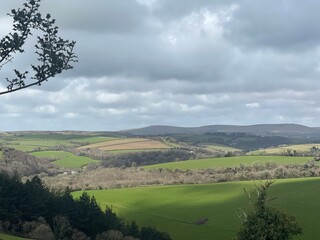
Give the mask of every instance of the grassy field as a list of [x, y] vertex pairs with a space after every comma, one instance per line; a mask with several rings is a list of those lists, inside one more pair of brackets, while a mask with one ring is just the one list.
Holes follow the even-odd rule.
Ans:
[[9, 235], [2, 233], [0, 233], [0, 240], [27, 240], [27, 238], [23, 238]]
[[21, 151], [29, 152], [42, 150], [46, 150], [50, 148], [63, 145], [64, 146], [71, 146], [69, 147], [75, 146], [78, 144], [89, 143], [87, 144], [95, 143], [104, 142], [112, 140], [119, 139], [119, 138], [105, 136], [101, 136], [93, 134], [74, 134], [50, 133], [52, 134], [46, 133], [28, 133], [24, 134], [12, 134], [1, 138], [0, 143], [2, 143], [9, 147], [14, 148]]
[[73, 153], [62, 151], [38, 151], [40, 152], [36, 152], [30, 153], [33, 155], [37, 157], [41, 158], [58, 159], [52, 162], [59, 166], [67, 168], [79, 168], [90, 163], [94, 162], [98, 162], [99, 161], [89, 158], [90, 157], [80, 156], [74, 155]]
[[169, 146], [161, 142], [153, 140], [140, 138], [124, 138], [126, 139], [121, 139], [108, 141], [104, 142], [96, 143], [80, 147], [78, 148], [81, 149], [86, 149], [90, 148], [93, 149], [97, 149], [105, 151], [126, 151], [131, 150], [136, 151], [141, 150], [139, 151], [152, 150], [158, 150], [171, 148]]
[[237, 157], [213, 158], [207, 159], [203, 159], [183, 161], [167, 163], [146, 166], [143, 168], [148, 169], [162, 168], [171, 169], [202, 169], [222, 167], [233, 167], [238, 166], [241, 164], [247, 165], [251, 165], [255, 163], [259, 163], [274, 162], [281, 164], [285, 164], [304, 163], [314, 158], [310, 157], [302, 157], [280, 156], [239, 156]]
[[[241, 209], [247, 209], [248, 205], [248, 200], [242, 188], [253, 189], [254, 182], [234, 182], [232, 183], [222, 183], [202, 185], [190, 185], [168, 186], [146, 187], [122, 189], [87, 191], [89, 194], [94, 195], [102, 207], [111, 206], [122, 217], [126, 219], [136, 220], [140, 225], [148, 224], [156, 226], [159, 229], [170, 233], [174, 240], [190, 240], [199, 239], [203, 240], [220, 239], [233, 239], [240, 226], [240, 221], [236, 213]], [[306, 178], [300, 179], [277, 180], [270, 191], [269, 198], [276, 197], [272, 204], [285, 209], [289, 213], [295, 216], [303, 228], [304, 234], [294, 239], [300, 240], [320, 239], [320, 231], [318, 231], [319, 224], [320, 208], [318, 207], [320, 199], [320, 178]], [[194, 225], [195, 221], [204, 218], [210, 219], [205, 225]], [[79, 196], [81, 192], [75, 192], [74, 196]]]
[[289, 150], [292, 151], [302, 152], [306, 152], [310, 151], [311, 147], [315, 146], [316, 147], [320, 148], [320, 144], [316, 144], [304, 144], [288, 145], [275, 147], [263, 149], [252, 151], [247, 154], [251, 155], [255, 155], [272, 154], [280, 154]]
[[74, 145], [67, 141], [51, 140], [16, 140], [18, 141], [13, 141], [7, 144], [8, 147], [13, 148], [17, 150], [27, 152], [31, 152], [37, 150], [45, 150], [51, 147], [59, 146], [61, 145], [68, 146], [72, 146]]
[[231, 152], [242, 151], [239, 149], [223, 145], [215, 144], [204, 144], [206, 145], [201, 145], [201, 146], [210, 150], [216, 151], [219, 152]]
[[93, 136], [91, 137], [87, 137], [75, 140], [77, 141], [75, 142], [86, 143], [97, 143], [102, 142], [116, 140], [120, 138], [113, 137], [97, 136]]

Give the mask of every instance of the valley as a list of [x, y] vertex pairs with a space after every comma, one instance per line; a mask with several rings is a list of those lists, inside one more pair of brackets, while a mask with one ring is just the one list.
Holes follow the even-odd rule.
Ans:
[[[312, 139], [301, 137], [301, 133], [291, 136], [254, 135], [245, 132], [237, 133], [177, 133], [165, 135], [135, 135], [129, 132], [30, 132], [0, 133], [0, 169], [12, 173], [18, 173], [23, 181], [27, 181], [36, 175], [49, 187], [55, 189], [69, 188], [73, 191], [72, 195], [77, 199], [84, 191], [95, 198], [103, 209], [108, 205], [122, 218], [135, 221], [141, 226], [148, 225], [170, 234], [173, 239], [233, 239], [240, 226], [239, 211], [248, 209], [248, 198], [242, 189], [253, 190], [255, 185], [270, 179], [276, 180], [270, 191], [270, 197], [275, 199], [271, 204], [282, 208], [296, 216], [297, 220], [303, 226], [304, 234], [296, 239], [306, 240], [313, 236], [317, 236], [316, 227], [318, 212], [314, 210], [314, 204], [320, 196], [315, 190], [319, 188], [320, 166], [318, 160], [320, 154], [319, 139], [312, 135]], [[1, 235], [4, 240], [12, 238]], [[270, 145], [274, 139], [274, 145]]]

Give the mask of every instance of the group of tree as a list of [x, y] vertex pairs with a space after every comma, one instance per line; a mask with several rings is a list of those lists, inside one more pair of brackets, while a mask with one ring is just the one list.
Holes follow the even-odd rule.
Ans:
[[[97, 202], [94, 197], [90, 197], [85, 191], [78, 199], [74, 199], [69, 190], [59, 191], [50, 191], [37, 176], [23, 183], [17, 176], [10, 176], [4, 172], [0, 172], [0, 230], [28, 237], [32, 237], [42, 231], [44, 237], [38, 236], [37, 239], [48, 239], [48, 235], [53, 237], [50, 239], [95, 239], [99, 240], [106, 239], [114, 239], [105, 237], [113, 234], [144, 240], [170, 240], [169, 235], [158, 231], [154, 227], [146, 226], [139, 228], [135, 222], [127, 223], [115, 215], [111, 208], [106, 208], [104, 212]], [[80, 234], [83, 237], [79, 238]]]
[[109, 155], [101, 162], [102, 166], [107, 167], [111, 166], [118, 167], [124, 166], [131, 167], [132, 165], [137, 166], [150, 165], [160, 163], [188, 160], [195, 157], [194, 153], [187, 150], [173, 149], [162, 151], [155, 151], [135, 152], [127, 154], [119, 154]]
[[235, 167], [228, 167], [201, 169], [168, 169], [164, 168], [154, 169], [147, 169], [139, 167], [120, 168], [112, 167], [103, 168], [93, 164], [89, 164], [84, 171], [74, 174], [60, 174], [56, 176], [48, 176], [44, 173], [39, 176], [50, 186], [58, 188], [69, 187], [74, 190], [89, 189], [98, 189], [125, 188], [152, 185], [192, 184], [199, 184], [225, 182], [244, 181], [278, 179], [293, 178], [320, 177], [320, 166], [314, 161], [309, 161], [303, 164], [288, 164], [284, 165], [272, 162], [262, 163], [255, 163], [251, 165], [242, 165]]
[[187, 160], [196, 158], [195, 153], [191, 151], [183, 149], [169, 149], [163, 150], [145, 151], [137, 152], [119, 153], [115, 154], [104, 151], [97, 149], [78, 149], [70, 148], [64, 147], [66, 148], [58, 148], [61, 150], [68, 151], [80, 156], [85, 156], [89, 157], [93, 159], [100, 160], [103, 167], [124, 167], [139, 166], [170, 162]]
[[38, 174], [45, 174], [51, 176], [56, 175], [64, 170], [58, 168], [59, 167], [50, 163], [48, 160], [43, 159], [39, 159], [30, 154], [10, 148], [4, 147], [0, 147], [0, 151], [2, 154], [0, 164], [0, 171], [3, 170], [9, 173], [9, 174], [13, 174], [14, 172], [18, 173], [20, 177], [33, 175]]

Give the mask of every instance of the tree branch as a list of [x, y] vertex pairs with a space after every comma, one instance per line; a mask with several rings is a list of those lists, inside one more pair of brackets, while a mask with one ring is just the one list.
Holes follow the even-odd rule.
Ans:
[[6, 64], [12, 61], [12, 54], [18, 52], [24, 52], [23, 46], [25, 43], [29, 35], [32, 35], [31, 30], [38, 30], [44, 34], [37, 37], [37, 43], [35, 46], [37, 58], [39, 65], [30, 64], [34, 74], [28, 79], [31, 79], [31, 83], [24, 83], [27, 78], [28, 71], [21, 72], [15, 68], [14, 71], [16, 77], [12, 79], [6, 78], [8, 83], [7, 90], [0, 92], [0, 95], [10, 93], [36, 85], [41, 85], [42, 82], [46, 81], [50, 78], [55, 76], [65, 70], [72, 69], [71, 62], [78, 62], [77, 57], [73, 52], [75, 44], [75, 41], [64, 40], [58, 36], [58, 28], [55, 24], [55, 20], [48, 14], [44, 17], [38, 12], [40, 0], [26, 0], [26, 2], [23, 9], [12, 10], [10, 16], [14, 18], [13, 32], [4, 37], [0, 42], [0, 69]]

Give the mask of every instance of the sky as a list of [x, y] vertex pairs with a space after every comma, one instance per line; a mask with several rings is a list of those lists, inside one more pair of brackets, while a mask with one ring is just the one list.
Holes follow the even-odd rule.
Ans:
[[[295, 123], [310, 126], [320, 126], [320, 32], [319, 18], [320, 0], [301, 1], [291, 0], [143, 0], [97, 0], [91, 1], [67, 0], [42, 0], [40, 9], [43, 14], [50, 13], [57, 21], [60, 36], [76, 41], [75, 51], [79, 59], [72, 70], [67, 71], [43, 84], [13, 93], [0, 96], [0, 131], [35, 130], [63, 130], [110, 131], [136, 128], [153, 125], [196, 126], [219, 124], [247, 125], [265, 123]], [[34, 55], [32, 39], [26, 45], [26, 53], [16, 55], [14, 60], [1, 69], [0, 90], [4, 89], [6, 85], [5, 79], [17, 66], [23, 69], [29, 66]], [[0, 15], [0, 37], [5, 36], [12, 29], [12, 19], [6, 15], [11, 9], [21, 7], [24, 0], [1, 0]]]

